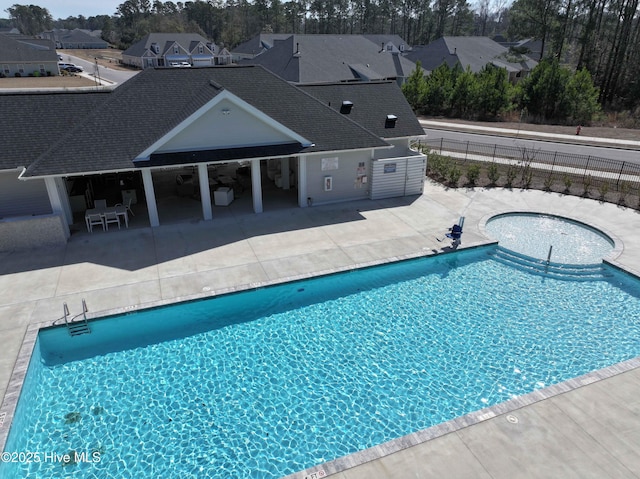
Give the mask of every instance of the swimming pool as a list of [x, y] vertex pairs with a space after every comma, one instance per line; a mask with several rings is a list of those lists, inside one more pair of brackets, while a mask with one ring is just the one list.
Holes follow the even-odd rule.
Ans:
[[640, 355], [640, 288], [638, 280], [605, 265], [598, 279], [577, 282], [534, 275], [494, 260], [495, 248], [491, 247], [420, 259], [132, 314], [93, 322], [91, 334], [70, 339], [63, 327], [40, 332], [5, 451], [85, 452], [84, 460], [72, 463], [51, 462], [2, 464], [2, 477], [212, 477], [276, 478], [357, 451], [508, 399]]
[[590, 226], [570, 219], [552, 215], [536, 213], [505, 213], [490, 218], [485, 225], [486, 233], [491, 237], [499, 241], [501, 246], [510, 250], [533, 258], [566, 264], [586, 264], [599, 263], [614, 251], [615, 243], [608, 235]]

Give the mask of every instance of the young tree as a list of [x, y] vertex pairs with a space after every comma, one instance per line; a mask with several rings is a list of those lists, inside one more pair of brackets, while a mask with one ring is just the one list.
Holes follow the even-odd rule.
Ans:
[[477, 93], [478, 87], [476, 76], [471, 71], [469, 66], [465, 71], [457, 75], [453, 89], [451, 93], [451, 112], [454, 117], [470, 118], [475, 114], [474, 105], [474, 99]]
[[566, 93], [569, 106], [569, 119], [578, 124], [589, 124], [596, 113], [600, 111], [600, 106], [598, 102], [599, 90], [594, 86], [592, 78], [588, 71], [583, 68], [572, 75], [567, 84]]
[[527, 78], [520, 83], [521, 92], [521, 107], [527, 108], [528, 112], [534, 116], [539, 121], [559, 121], [567, 118], [570, 110], [566, 92], [566, 88], [571, 74], [566, 68], [561, 68], [557, 59], [547, 59], [539, 63]]
[[401, 87], [404, 95], [414, 111], [416, 114], [423, 113], [426, 90], [427, 86], [421, 63], [418, 61], [414, 70]]
[[502, 112], [507, 110], [512, 106], [513, 88], [508, 79], [508, 74], [506, 69], [496, 67], [488, 63], [476, 76], [476, 80], [477, 88], [474, 97], [474, 107], [480, 119], [495, 119]]
[[441, 114], [448, 115], [450, 111], [451, 99], [457, 75], [461, 70], [459, 66], [452, 69], [447, 63], [443, 63], [429, 74], [426, 80], [426, 88], [424, 106], [428, 113], [434, 115], [439, 115]]

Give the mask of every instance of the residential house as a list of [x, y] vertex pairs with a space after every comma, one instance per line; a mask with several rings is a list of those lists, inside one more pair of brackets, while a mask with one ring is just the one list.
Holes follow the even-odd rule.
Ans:
[[[260, 41], [252, 40], [250, 44], [242, 46], [240, 50], [248, 51], [252, 49], [257, 54], [253, 57], [238, 61], [242, 64], [259, 64], [288, 81], [298, 84], [316, 82], [362, 81], [393, 79], [402, 84], [415, 68], [415, 64], [400, 54], [404, 44], [398, 36], [356, 35], [290, 35], [284, 38], [261, 36]], [[258, 52], [259, 45], [263, 45], [263, 51]], [[272, 39], [273, 44], [268, 46]]]
[[195, 67], [202, 67], [231, 64], [231, 54], [224, 48], [218, 46], [198, 34], [186, 33], [150, 33], [122, 53], [122, 63], [142, 69], [152, 67], [167, 67], [185, 62]]
[[[199, 205], [201, 220], [216, 222], [216, 209], [229, 202], [229, 187], [217, 173], [223, 167], [245, 177], [248, 182], [244, 197], [256, 215], [270, 208], [271, 195], [283, 195], [300, 208], [341, 201], [421, 194], [427, 157], [411, 149], [412, 140], [425, 134], [395, 82], [371, 82], [366, 85], [310, 85], [305, 89], [296, 87], [259, 66], [236, 66], [178, 69], [168, 68], [146, 69], [111, 92], [1, 94], [4, 115], [13, 119], [0, 134], [4, 148], [0, 153], [0, 251], [66, 242], [72, 231], [84, 227], [84, 213], [99, 198], [108, 198], [112, 204], [134, 197], [139, 217], [148, 217], [148, 226], [158, 227], [167, 208], [176, 209], [182, 187], [187, 183], [198, 190], [188, 208]], [[74, 111], [63, 121], [34, 121], [25, 111], [51, 112]], [[217, 201], [221, 192], [227, 203]]]
[[[293, 35], [289, 33], [285, 34], [261, 33], [234, 48], [231, 53], [234, 62], [246, 59], [251, 59], [273, 47], [276, 40], [284, 40]], [[404, 53], [410, 51], [410, 47], [407, 46], [405, 41], [400, 36], [396, 35], [373, 34], [367, 35], [360, 35], [365, 38], [384, 49], [391, 52], [399, 52]], [[347, 35], [347, 37], [353, 37], [356, 35]]]
[[58, 63], [58, 59], [53, 42], [20, 35], [0, 34], [0, 77], [27, 76], [47, 76], [59, 74]]
[[501, 45], [515, 52], [524, 54], [530, 58], [539, 62], [542, 58], [542, 41], [529, 38], [516, 41], [508, 41], [500, 35], [497, 35], [492, 39]]
[[66, 29], [54, 29], [54, 30], [43, 32], [41, 35], [42, 37], [53, 41], [58, 49], [105, 49], [109, 47], [108, 43], [100, 38], [99, 35], [94, 35], [87, 31], [79, 29], [68, 30]]
[[465, 71], [468, 67], [474, 73], [480, 72], [486, 65], [490, 64], [507, 70], [510, 81], [514, 83], [527, 76], [532, 69], [536, 66], [537, 62], [525, 55], [513, 52], [487, 37], [463, 37], [459, 36], [451, 37], [446, 36], [439, 39], [425, 46], [414, 46], [412, 51], [407, 54], [407, 58], [414, 62], [420, 62], [423, 69], [431, 71], [446, 62], [449, 66], [460, 65]]

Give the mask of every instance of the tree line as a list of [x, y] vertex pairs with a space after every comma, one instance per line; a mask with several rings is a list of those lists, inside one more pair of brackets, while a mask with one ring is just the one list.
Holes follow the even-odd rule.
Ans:
[[542, 58], [553, 59], [573, 71], [588, 71], [598, 89], [598, 101], [605, 109], [628, 110], [640, 118], [640, 23], [639, 0], [517, 0], [508, 6], [507, 0], [479, 0], [474, 9], [467, 0], [200, 0], [185, 2], [138, 0], [125, 0], [111, 16], [85, 17], [81, 16], [54, 20], [46, 9], [35, 6], [14, 5], [8, 9], [9, 20], [0, 21], [0, 26], [13, 25], [26, 34], [36, 34], [53, 27], [102, 29], [104, 40], [123, 50], [150, 32], [196, 32], [230, 49], [259, 33], [336, 34], [398, 34], [410, 45], [426, 44], [443, 36], [487, 36], [502, 35], [511, 41], [530, 38], [542, 41]]
[[598, 89], [594, 85], [590, 74], [585, 68], [574, 72], [560, 65], [557, 59], [549, 58], [541, 61], [532, 71], [530, 75], [515, 85], [510, 82], [506, 70], [489, 64], [477, 73], [462, 69], [459, 65], [450, 68], [445, 62], [428, 75], [425, 75], [419, 64], [402, 87], [404, 94], [416, 113], [476, 120], [494, 120], [508, 112], [515, 111], [536, 122], [547, 123], [589, 124], [596, 114], [600, 112], [600, 105], [598, 101]]

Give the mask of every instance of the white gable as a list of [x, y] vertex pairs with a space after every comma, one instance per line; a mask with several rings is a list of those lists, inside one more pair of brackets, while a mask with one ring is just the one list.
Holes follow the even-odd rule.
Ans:
[[155, 153], [164, 153], [231, 148], [275, 145], [279, 144], [297, 142], [309, 146], [311, 142], [273, 120], [266, 115], [227, 91], [218, 96], [141, 154], [137, 159], [145, 159]]

